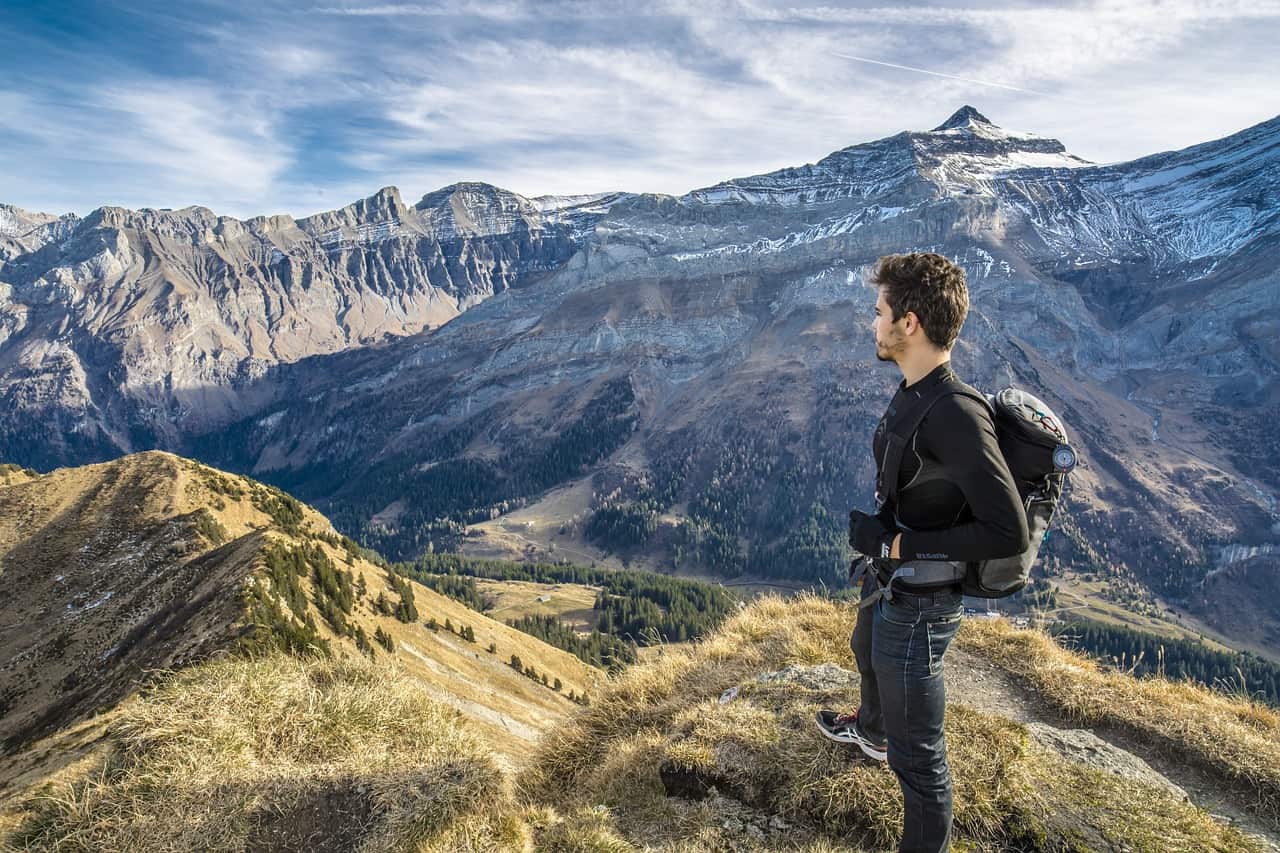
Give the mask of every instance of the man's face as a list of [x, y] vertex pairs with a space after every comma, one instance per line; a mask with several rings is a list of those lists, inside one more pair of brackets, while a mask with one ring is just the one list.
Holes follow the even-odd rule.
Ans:
[[875, 310], [875, 316], [872, 326], [876, 348], [877, 360], [897, 362], [906, 349], [907, 344], [902, 327], [906, 320], [905, 315], [894, 323], [892, 310], [886, 301], [884, 288], [879, 288]]

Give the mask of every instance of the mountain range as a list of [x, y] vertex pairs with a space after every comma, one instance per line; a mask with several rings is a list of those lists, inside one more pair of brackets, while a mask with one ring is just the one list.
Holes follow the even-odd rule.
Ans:
[[151, 447], [182, 453], [283, 486], [326, 512], [341, 530], [397, 559], [427, 550], [505, 548], [494, 526], [555, 501], [564, 544], [658, 568], [701, 574], [840, 583], [845, 556], [843, 511], [871, 503], [870, 433], [899, 377], [874, 359], [865, 271], [883, 253], [929, 249], [953, 257], [968, 273], [972, 310], [952, 359], [961, 377], [989, 391], [1010, 383], [1037, 393], [1063, 417], [1082, 458], [1041, 563], [1045, 573], [1085, 572], [1142, 588], [1242, 642], [1280, 650], [1274, 603], [1280, 591], [1280, 389], [1275, 381], [1280, 355], [1280, 117], [1213, 142], [1115, 165], [1091, 165], [1052, 139], [1006, 130], [965, 106], [937, 127], [848, 147], [811, 164], [728, 181], [679, 196], [625, 193], [528, 199], [485, 184], [454, 184], [407, 207], [394, 187], [328, 214], [236, 220], [199, 208], [131, 211], [102, 207], [82, 219], [0, 210], [0, 458], [40, 468], [92, 462]]

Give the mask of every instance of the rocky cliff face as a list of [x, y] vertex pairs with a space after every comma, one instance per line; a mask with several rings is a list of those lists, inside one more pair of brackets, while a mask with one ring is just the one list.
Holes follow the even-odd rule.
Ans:
[[[12, 289], [7, 317], [42, 311], [42, 332], [15, 331], [3, 350], [10, 406], [2, 453], [34, 465], [84, 453], [88, 424], [133, 423], [142, 411], [168, 426], [103, 433], [102, 453], [126, 440], [171, 444], [273, 480], [321, 504], [341, 526], [402, 557], [532, 499], [553, 484], [595, 473], [598, 510], [614, 513], [589, 532], [665, 565], [833, 580], [840, 574], [842, 509], [871, 501], [870, 431], [899, 377], [875, 361], [868, 329], [875, 295], [860, 282], [867, 267], [888, 251], [933, 250], [953, 257], [968, 270], [972, 310], [953, 360], [962, 376], [982, 388], [1014, 383], [1043, 397], [1064, 417], [1086, 460], [1069, 489], [1070, 503], [1045, 561], [1133, 573], [1166, 595], [1188, 600], [1228, 545], [1259, 546], [1279, 540], [1280, 438], [1277, 212], [1280, 208], [1280, 118], [1192, 149], [1106, 166], [1089, 165], [1050, 139], [1006, 131], [967, 107], [932, 131], [906, 133], [838, 151], [815, 164], [729, 181], [678, 197], [650, 195], [523, 199], [480, 185], [461, 185], [429, 195], [410, 212], [389, 192], [334, 213], [279, 225], [271, 246], [240, 236], [272, 271], [242, 293], [289, 293], [238, 326], [221, 313], [203, 323], [240, 342], [219, 373], [208, 365], [188, 384], [162, 378], [197, 360], [192, 339], [122, 318], [140, 299], [92, 300], [45, 261], [88, 237], [164, 244], [168, 220], [201, 215], [144, 212], [132, 230], [82, 222], [71, 239], [10, 262], [0, 273]], [[340, 281], [365, 300], [410, 299], [399, 283], [439, 282], [451, 321], [380, 346], [359, 348], [331, 302], [304, 310]], [[226, 265], [211, 248], [178, 289], [176, 272], [128, 280], [174, 286], [145, 303], [188, 318]], [[71, 342], [72, 318], [101, 317], [92, 349], [129, 365], [91, 372]], [[14, 438], [47, 411], [63, 448]], [[415, 329], [383, 313], [367, 327], [402, 335]], [[343, 277], [323, 266], [318, 257], [343, 257]], [[72, 403], [59, 400], [88, 387], [102, 389]], [[60, 294], [48, 310], [33, 293]]]
[[42, 213], [32, 213], [7, 204], [0, 204], [0, 264], [14, 257], [34, 251], [47, 243], [65, 238], [74, 227], [78, 219], [73, 213], [57, 217]]
[[0, 267], [0, 396], [8, 409], [2, 431], [10, 452], [46, 465], [108, 456], [138, 448], [175, 445], [184, 433], [206, 429], [254, 410], [258, 394], [247, 387], [273, 365], [354, 348], [436, 327], [493, 294], [534, 280], [565, 262], [575, 249], [582, 217], [547, 215], [533, 202], [489, 186], [462, 184], [440, 190], [408, 208], [393, 187], [339, 210], [295, 221], [286, 215], [240, 221], [197, 207], [175, 211], [102, 208], [81, 220], [4, 211]]

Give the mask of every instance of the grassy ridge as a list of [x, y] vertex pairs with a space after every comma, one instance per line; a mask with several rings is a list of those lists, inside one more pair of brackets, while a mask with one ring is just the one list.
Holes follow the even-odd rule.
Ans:
[[[664, 795], [663, 767], [699, 775], [736, 799], [789, 822], [788, 842], [808, 851], [846, 849], [850, 839], [877, 848], [894, 845], [902, 809], [896, 778], [884, 767], [850, 762], [847, 752], [822, 739], [811, 723], [814, 708], [855, 702], [856, 686], [832, 690], [755, 683], [755, 675], [794, 664], [811, 665], [846, 659], [854, 608], [805, 595], [789, 601], [768, 597], [752, 603], [707, 640], [630, 668], [594, 699], [591, 707], [551, 734], [520, 782], [528, 798], [555, 807], [584, 839], [620, 837], [645, 849], [678, 850], [710, 847], [734, 818], [720, 797], [692, 802]], [[1033, 743], [1025, 726], [951, 704], [947, 724], [955, 785], [957, 849], [1083, 850], [1087, 849], [1254, 850], [1253, 841], [1165, 791], [1065, 760]], [[1145, 712], [1153, 718], [1181, 720], [1184, 701], [1218, 701], [1236, 717], [1212, 716], [1203, 727], [1224, 737], [1240, 735], [1241, 725], [1262, 727], [1274, 738], [1274, 718], [1249, 703], [1232, 703], [1195, 688], [1176, 686], [1151, 700]], [[1004, 626], [966, 625], [962, 635], [986, 631], [967, 643], [974, 648], [1009, 642], [1009, 653], [1033, 671], [1048, 650], [1029, 643], [1042, 642], [1061, 661], [1083, 661], [1039, 634], [1034, 642]], [[1118, 674], [1113, 689], [1141, 695], [1145, 684]], [[717, 701], [723, 690], [738, 686], [739, 696], [727, 705]], [[1233, 755], [1256, 743], [1262, 731], [1256, 730]], [[1274, 748], [1265, 755], [1271, 767], [1280, 768]], [[600, 805], [610, 819], [598, 819]], [[1081, 692], [1097, 688], [1087, 681]]]
[[[209, 663], [170, 678], [144, 698], [123, 707], [106, 764], [70, 783], [39, 791], [26, 802], [27, 817], [6, 844], [19, 849], [238, 849], [699, 851], [711, 849], [783, 849], [827, 853], [893, 846], [902, 812], [898, 783], [887, 767], [851, 761], [848, 751], [821, 738], [812, 725], [813, 709], [855, 701], [856, 679], [834, 684], [756, 680], [761, 673], [846, 660], [856, 607], [804, 594], [788, 601], [770, 596], [751, 603], [701, 642], [669, 648], [615, 677], [577, 714], [550, 732], [518, 775], [508, 777], [458, 713], [438, 703], [412, 677], [364, 662], [302, 661], [281, 656]], [[952, 703], [946, 720], [955, 786], [957, 850], [1065, 851], [1103, 849], [1249, 851], [1259, 849], [1248, 837], [1162, 789], [1071, 762], [1037, 745], [1021, 724]], [[1249, 782], [1264, 807], [1280, 762], [1280, 718], [1266, 708], [1187, 685], [1106, 672], [1043, 635], [977, 620], [962, 627], [959, 643], [1023, 677], [1049, 701], [1094, 724], [1124, 724], [1144, 732], [1174, 757], [1192, 757], [1211, 740], [1222, 758], [1216, 772]], [[720, 793], [698, 800], [666, 795], [662, 774], [672, 770], [711, 781]], [[736, 699], [719, 701], [728, 687], [739, 687]]]

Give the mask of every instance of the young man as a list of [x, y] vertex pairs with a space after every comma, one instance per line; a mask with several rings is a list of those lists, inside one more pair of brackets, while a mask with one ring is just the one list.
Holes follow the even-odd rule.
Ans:
[[[852, 713], [818, 712], [818, 727], [830, 739], [856, 745], [869, 757], [887, 762], [900, 781], [904, 799], [904, 827], [899, 851], [946, 851], [950, 841], [953, 791], [945, 750], [943, 657], [957, 629], [963, 610], [959, 582], [912, 583], [902, 568], [921, 561], [947, 561], [962, 570], [962, 563], [1014, 555], [1028, 547], [1028, 526], [1014, 481], [999, 448], [991, 413], [975, 399], [949, 394], [936, 402], [903, 451], [894, 502], [879, 506], [875, 516], [854, 510], [850, 516], [850, 541], [855, 550], [871, 559], [861, 592], [863, 604], [850, 642], [861, 674], [861, 706]], [[933, 252], [881, 257], [870, 280], [878, 289], [873, 329], [878, 360], [895, 362], [904, 377], [874, 435], [873, 449], [877, 463], [877, 501], [884, 499], [883, 468], [888, 434], [944, 384], [960, 382], [950, 367], [950, 353], [969, 310], [964, 271]]]

